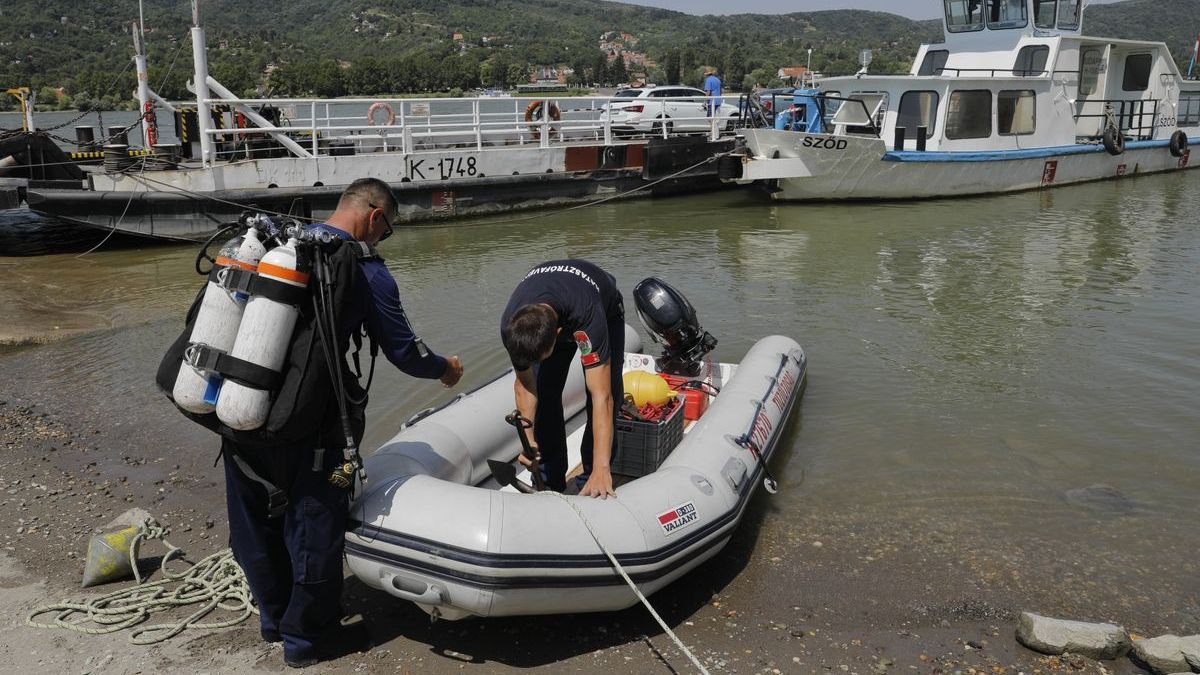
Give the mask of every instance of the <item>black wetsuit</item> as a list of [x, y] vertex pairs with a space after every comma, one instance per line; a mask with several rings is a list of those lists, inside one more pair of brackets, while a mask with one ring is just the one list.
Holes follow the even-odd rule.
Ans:
[[[598, 266], [585, 260], [569, 259], [547, 262], [533, 268], [515, 288], [501, 319], [502, 331], [518, 308], [531, 304], [547, 304], [558, 314], [560, 333], [553, 352], [547, 359], [534, 367], [538, 400], [533, 432], [542, 456], [542, 466], [548, 486], [560, 492], [565, 489], [565, 477], [568, 470], [565, 425], [561, 396], [574, 355], [579, 352], [581, 365], [586, 369], [610, 363], [614, 421], [623, 397], [623, 371], [625, 328], [623, 301], [614, 278]], [[587, 421], [581, 449], [584, 472], [579, 485], [590, 475], [593, 453], [591, 397], [589, 392], [586, 404]], [[616, 449], [614, 429], [612, 457]]]

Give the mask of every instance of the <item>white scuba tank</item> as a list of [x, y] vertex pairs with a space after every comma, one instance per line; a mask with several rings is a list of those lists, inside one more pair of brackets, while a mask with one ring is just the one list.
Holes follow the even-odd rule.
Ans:
[[[252, 296], [246, 306], [230, 355], [279, 373], [287, 353], [299, 312], [297, 307], [261, 296]], [[246, 431], [258, 429], [265, 423], [271, 407], [270, 392], [229, 380], [222, 385], [215, 411], [223, 424], [235, 430]], [[264, 256], [258, 266], [259, 276], [302, 288], [307, 286], [309, 274], [297, 270], [297, 240], [290, 237], [286, 244], [276, 247]]]
[[[233, 347], [248, 296], [228, 291], [211, 278], [207, 285], [189, 337], [189, 343], [206, 345], [215, 349], [227, 352]], [[185, 359], [179, 369], [172, 393], [173, 399], [180, 408], [195, 414], [206, 414], [214, 411], [223, 379], [219, 374], [194, 367]], [[257, 231], [251, 227], [243, 236], [232, 239], [223, 246], [215, 261], [220, 279], [232, 269], [255, 270], [265, 251]]]

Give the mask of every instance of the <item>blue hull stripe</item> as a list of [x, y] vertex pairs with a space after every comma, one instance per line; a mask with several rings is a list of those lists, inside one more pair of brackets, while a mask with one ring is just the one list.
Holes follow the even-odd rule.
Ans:
[[[925, 152], [913, 151], [890, 151], [883, 154], [882, 161], [905, 162], [983, 162], [1006, 161], [1101, 153], [1106, 152], [1102, 143], [1093, 145], [1069, 145], [1017, 150], [986, 151], [974, 152], [930, 151]], [[1169, 147], [1169, 139], [1161, 140], [1131, 141], [1126, 143], [1126, 150], [1165, 148]], [[1189, 146], [1200, 143], [1200, 138], [1189, 138]]]

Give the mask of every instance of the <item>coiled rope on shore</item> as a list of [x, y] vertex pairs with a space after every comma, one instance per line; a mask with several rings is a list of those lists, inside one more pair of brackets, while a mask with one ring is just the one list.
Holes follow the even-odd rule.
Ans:
[[[182, 571], [173, 572], [166, 568], [169, 561], [183, 556], [182, 550], [166, 541], [167, 529], [148, 519], [130, 545], [130, 560], [137, 583], [133, 586], [83, 601], [64, 601], [35, 608], [27, 615], [25, 623], [31, 627], [64, 629], [90, 635], [108, 634], [143, 624], [155, 614], [195, 605], [201, 606], [181, 620], [139, 627], [130, 634], [132, 644], [147, 645], [165, 641], [189, 629], [217, 629], [235, 626], [259, 611], [254, 604], [243, 572], [234, 559], [230, 548], [209, 555]], [[138, 571], [136, 556], [137, 544], [147, 539], [161, 539], [168, 549], [160, 564], [163, 580], [145, 583]], [[237, 613], [228, 619], [203, 622], [204, 618], [217, 609]], [[38, 617], [53, 613], [51, 623], [39, 622]]]

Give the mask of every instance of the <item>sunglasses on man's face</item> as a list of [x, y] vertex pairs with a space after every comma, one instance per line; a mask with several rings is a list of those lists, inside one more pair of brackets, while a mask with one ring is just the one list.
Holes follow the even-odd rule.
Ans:
[[369, 203], [368, 206], [373, 209], [379, 210], [384, 221], [385, 225], [385, 229], [378, 241], [381, 242], [391, 236], [393, 232], [393, 225], [387, 217], [385, 210], [381, 208]]

